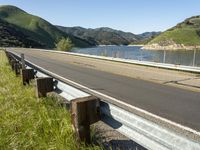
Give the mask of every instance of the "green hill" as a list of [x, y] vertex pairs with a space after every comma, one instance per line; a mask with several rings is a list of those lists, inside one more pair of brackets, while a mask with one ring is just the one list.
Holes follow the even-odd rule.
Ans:
[[25, 35], [36, 41], [47, 48], [52, 48], [55, 46], [55, 42], [56, 42], [63, 37], [70, 37], [72, 41], [76, 47], [87, 47], [91, 46], [91, 44], [85, 40], [69, 35], [63, 32], [58, 29], [53, 25], [41, 18], [27, 13], [24, 11], [14, 6], [4, 5], [6, 6], [0, 6], [0, 19], [4, 20], [5, 21], [18, 27], [24, 35]]
[[152, 37], [156, 36], [157, 35], [161, 33], [159, 32], [146, 32], [142, 34], [139, 34], [137, 35], [130, 32], [126, 32], [106, 27], [97, 28], [95, 29], [79, 27], [69, 27], [57, 26], [57, 28], [66, 33], [89, 41], [96, 44], [97, 45], [121, 45], [138, 44], [142, 44], [152, 39]]
[[35, 41], [29, 37], [24, 34], [19, 27], [13, 25], [6, 22], [1, 19], [0, 20], [0, 46], [3, 47], [38, 47], [42, 48], [45, 46]]
[[72, 35], [79, 37], [82, 39], [90, 40], [92, 42], [98, 45], [127, 45], [133, 42], [138, 41], [138, 40], [140, 37], [132, 33], [128, 32], [124, 32], [119, 30], [115, 30], [110, 28], [105, 27], [93, 29], [88, 29], [80, 27], [67, 27], [57, 26], [57, 28], [66, 33]]
[[200, 46], [200, 16], [195, 16], [185, 20], [184, 22], [178, 24], [174, 27], [162, 33], [149, 42], [148, 45], [149, 47], [153, 45], [156, 47], [156, 43], [159, 48], [159, 46], [163, 47], [162, 46], [166, 47], [171, 45], [171, 47], [175, 46], [174, 48], [181, 49], [181, 48], [185, 49], [190, 48], [192, 49]]

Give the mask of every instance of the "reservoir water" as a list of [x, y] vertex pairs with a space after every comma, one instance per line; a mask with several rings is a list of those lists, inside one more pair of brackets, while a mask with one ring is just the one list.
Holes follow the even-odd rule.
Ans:
[[141, 49], [141, 46], [97, 46], [99, 47], [90, 48], [86, 48], [73, 50], [77, 53], [88, 54], [92, 55], [105, 56], [119, 58], [130, 59], [144, 61], [158, 62], [165, 63], [180, 65], [192, 66], [196, 66], [200, 67], [200, 50], [189, 50], [167, 51], [157, 50], [159, 51], [151, 50], [145, 50]]

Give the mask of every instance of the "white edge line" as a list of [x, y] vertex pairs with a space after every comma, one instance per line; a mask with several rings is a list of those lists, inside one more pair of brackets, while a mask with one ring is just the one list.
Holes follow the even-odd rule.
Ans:
[[[199, 136], [200, 136], [200, 132], [197, 131], [191, 128], [184, 126], [180, 124], [167, 119], [156, 115], [152, 113], [142, 109], [126, 103], [117, 99], [107, 95], [99, 92], [95, 90], [93, 90], [87, 87], [73, 81], [65, 78], [59, 75], [57, 75], [57, 74], [47, 70], [33, 63], [32, 62], [25, 59], [28, 62], [39, 68], [44, 71], [50, 74], [52, 74], [62, 79], [72, 83], [73, 84], [74, 84], [80, 87], [88, 90], [92, 92], [107, 98], [112, 100], [116, 102], [131, 108], [136, 110], [140, 112], [155, 118], [161, 120], [177, 127], [181, 128], [185, 130], [193, 133]], [[18, 56], [19, 58], [20, 56], [14, 52], [10, 52]]]

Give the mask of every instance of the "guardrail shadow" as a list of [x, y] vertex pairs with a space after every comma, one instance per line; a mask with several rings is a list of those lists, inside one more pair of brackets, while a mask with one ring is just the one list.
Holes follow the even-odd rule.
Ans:
[[59, 95], [59, 94], [63, 92], [61, 90], [56, 88], [54, 91], [55, 92], [51, 92], [51, 96], [56, 97], [59, 105], [62, 107], [63, 107], [69, 111], [70, 109], [70, 102], [64, 98]]
[[108, 145], [108, 148], [106, 149], [110, 149], [109, 148], [113, 150], [147, 150], [133, 141], [131, 140], [111, 140]]
[[108, 104], [104, 102], [100, 102], [100, 108], [104, 108], [102, 109], [101, 110], [101, 120], [113, 128], [116, 129], [120, 128], [123, 124], [113, 118], [111, 113], [110, 112], [110, 108]]
[[109, 149], [116, 150], [146, 150], [145, 148], [133, 141], [123, 135], [116, 130], [123, 126], [124, 125], [112, 117], [111, 111], [109, 106], [108, 104], [104, 102], [100, 102], [101, 112], [101, 121], [102, 121], [107, 125], [110, 127], [104, 127], [107, 128], [102, 130], [104, 131], [96, 131], [96, 135], [97, 141], [101, 141], [100, 142], [106, 150], [111, 150]]

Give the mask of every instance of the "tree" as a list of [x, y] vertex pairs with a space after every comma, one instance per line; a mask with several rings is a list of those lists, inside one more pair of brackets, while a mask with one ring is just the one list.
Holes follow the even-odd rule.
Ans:
[[68, 38], [62, 38], [56, 45], [57, 50], [65, 51], [69, 51], [73, 48], [73, 44], [71, 40]]

